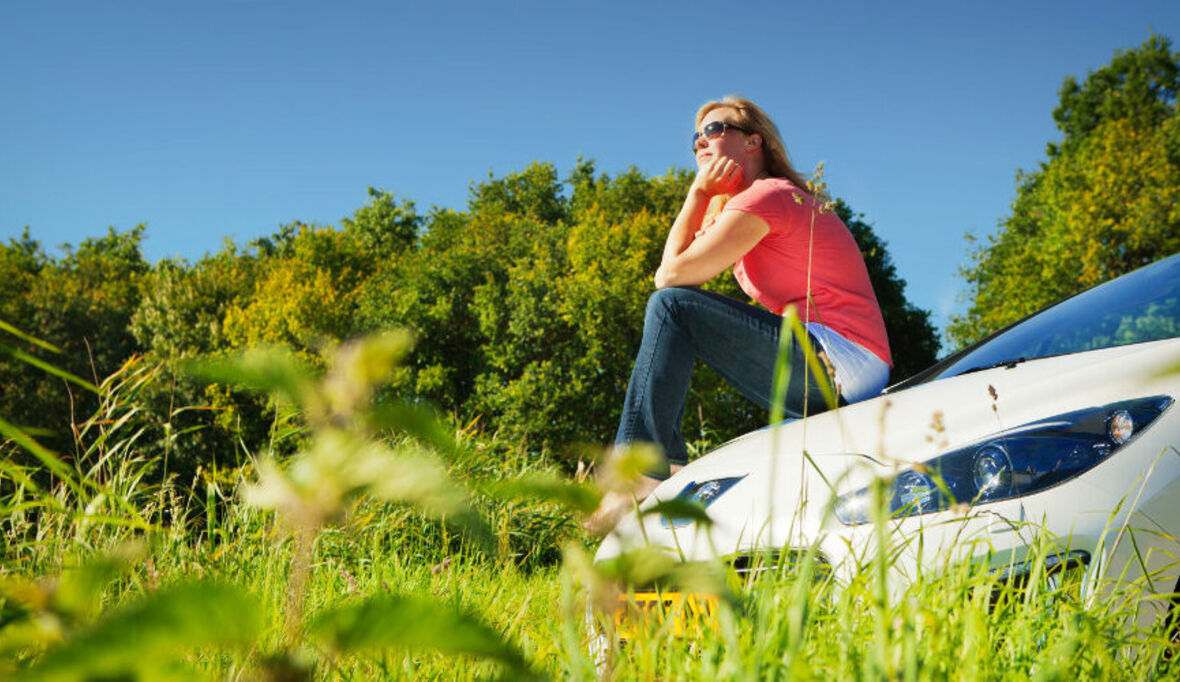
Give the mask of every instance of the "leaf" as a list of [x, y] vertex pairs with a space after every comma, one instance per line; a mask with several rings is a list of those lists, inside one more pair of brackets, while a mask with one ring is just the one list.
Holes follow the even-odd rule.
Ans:
[[655, 472], [662, 467], [666, 474], [668, 465], [659, 447], [651, 444], [641, 443], [634, 443], [614, 448], [599, 466], [599, 482], [603, 489], [629, 493], [634, 490], [644, 475]]
[[624, 552], [615, 557], [594, 564], [595, 570], [602, 576], [622, 584], [643, 587], [666, 582], [675, 572], [680, 563], [668, 550], [654, 546], [646, 546]]
[[471, 508], [468, 491], [451, 479], [444, 468], [433, 459], [404, 451], [383, 456], [380, 449], [373, 448], [374, 456], [383, 458], [373, 471], [384, 471], [384, 476], [375, 476], [366, 483], [368, 493], [380, 499], [411, 504], [429, 516], [439, 519], [451, 526], [462, 530], [467, 538], [489, 554], [495, 554], [496, 548], [493, 534], [480, 514]]
[[320, 391], [328, 412], [333, 415], [348, 416], [360, 413], [370, 405], [374, 387], [388, 382], [395, 372], [402, 358], [412, 346], [412, 337], [407, 331], [388, 332], [362, 337], [339, 345], [324, 353], [329, 369], [320, 385]]
[[434, 447], [444, 454], [453, 455], [459, 451], [459, 446], [452, 431], [445, 427], [433, 409], [426, 406], [400, 401], [394, 403], [382, 404], [372, 407], [369, 416], [369, 426], [375, 430], [389, 429], [415, 438]]
[[117, 551], [94, 558], [77, 568], [63, 573], [58, 587], [54, 594], [54, 602], [57, 609], [78, 619], [87, 618], [99, 611], [103, 591], [114, 579], [125, 573], [132, 564], [144, 555], [143, 547], [138, 545], [128, 545]]
[[412, 596], [380, 595], [358, 603], [329, 609], [315, 619], [309, 629], [310, 634], [340, 652], [352, 652], [393, 647], [404, 647], [414, 649], [429, 649], [452, 655], [473, 655], [492, 659], [507, 665], [514, 673], [533, 676], [523, 656], [494, 630], [474, 617], [431, 599]]
[[260, 604], [251, 596], [239, 588], [218, 583], [202, 582], [176, 585], [135, 604], [122, 608], [48, 652], [40, 662], [18, 674], [15, 679], [41, 681], [130, 677], [134, 671], [146, 668], [157, 670], [165, 663], [179, 660], [185, 653], [209, 647], [253, 645], [262, 631]]
[[210, 358], [186, 361], [182, 366], [182, 371], [191, 376], [213, 382], [243, 386], [258, 391], [278, 395], [290, 403], [304, 405], [314, 385], [312, 371], [290, 351], [272, 346], [260, 346], [246, 351], [236, 356], [225, 358]]
[[387, 382], [413, 345], [413, 336], [406, 330], [384, 332], [363, 337], [339, 346], [330, 355], [331, 379], [347, 385], [370, 387]]
[[520, 499], [536, 499], [555, 503], [580, 513], [589, 514], [597, 508], [602, 495], [592, 485], [567, 480], [553, 475], [533, 474], [511, 481], [503, 482], [492, 486], [492, 492], [502, 497]]
[[428, 516], [442, 520], [467, 532], [470, 539], [489, 551], [494, 549], [493, 535], [481, 517], [470, 509], [468, 492], [448, 477], [446, 469], [435, 459], [405, 448], [396, 451], [379, 442], [371, 441], [337, 429], [324, 429], [316, 435], [307, 449], [294, 456], [285, 469], [272, 459], [260, 460], [258, 482], [245, 488], [246, 502], [258, 507], [278, 510], [294, 524], [314, 526], [338, 519], [346, 510], [351, 500], [364, 493], [386, 501], [412, 505]]
[[687, 519], [706, 527], [711, 526], [713, 522], [703, 505], [698, 501], [678, 497], [667, 500], [662, 500], [641, 512], [642, 516], [659, 515], [672, 519]]
[[[716, 597], [731, 607], [737, 607], [740, 601], [726, 583], [726, 573], [723, 565], [718, 561], [713, 562], [701, 561], [687, 562], [680, 560], [666, 549], [653, 546], [646, 546], [626, 551], [613, 558], [594, 563], [591, 569], [594, 575], [590, 584], [610, 583], [621, 587], [642, 589], [655, 588], [685, 593], [708, 594]], [[600, 597], [598, 604], [600, 609], [604, 603]], [[571, 555], [567, 551], [567, 561]], [[613, 608], [613, 604], [605, 604]]]

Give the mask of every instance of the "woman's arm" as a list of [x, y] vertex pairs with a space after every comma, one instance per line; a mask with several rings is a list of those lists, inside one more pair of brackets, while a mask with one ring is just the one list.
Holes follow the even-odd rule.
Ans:
[[711, 228], [704, 234], [693, 240], [679, 253], [670, 258], [666, 255], [655, 275], [655, 288], [699, 285], [711, 279], [735, 263], [769, 233], [769, 226], [762, 218], [742, 211], [721, 212]]
[[732, 265], [759, 242], [769, 231], [769, 226], [760, 217], [738, 211], [724, 212], [718, 215], [713, 224], [705, 233], [698, 236], [709, 201], [715, 195], [736, 191], [743, 182], [741, 167], [734, 161], [722, 157], [712, 161], [700, 170], [668, 235], [661, 263], [655, 275], [656, 288], [702, 284]]

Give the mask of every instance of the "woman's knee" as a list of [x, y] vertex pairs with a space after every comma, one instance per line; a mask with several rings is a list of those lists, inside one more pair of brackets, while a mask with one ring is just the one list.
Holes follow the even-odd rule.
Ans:
[[655, 290], [648, 299], [646, 312], [648, 319], [655, 315], [664, 316], [674, 312], [686, 301], [699, 294], [696, 289], [683, 287], [669, 287]]

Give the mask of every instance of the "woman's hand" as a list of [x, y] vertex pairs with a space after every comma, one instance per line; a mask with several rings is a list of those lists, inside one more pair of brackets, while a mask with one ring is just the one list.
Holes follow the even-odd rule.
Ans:
[[680, 211], [668, 235], [661, 262], [654, 279], [657, 288], [686, 285], [697, 285], [707, 281], [733, 264], [769, 232], [769, 227], [764, 220], [752, 214], [736, 211], [719, 213], [707, 232], [697, 236], [712, 197], [721, 194], [733, 194], [743, 189], [744, 171], [741, 165], [729, 157], [719, 156], [707, 160], [701, 165]]
[[704, 165], [700, 167], [692, 185], [692, 190], [700, 192], [707, 197], [735, 192], [741, 187], [743, 179], [743, 171], [741, 165], [729, 157], [719, 156], [707, 161]]

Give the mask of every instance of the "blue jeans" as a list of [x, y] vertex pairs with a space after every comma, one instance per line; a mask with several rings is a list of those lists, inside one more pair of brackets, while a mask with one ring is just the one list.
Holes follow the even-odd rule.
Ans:
[[[687, 449], [680, 429], [694, 361], [698, 358], [714, 369], [745, 397], [765, 409], [770, 409], [774, 368], [782, 323], [781, 315], [711, 292], [693, 288], [679, 287], [656, 290], [648, 300], [642, 340], [628, 386], [615, 444], [620, 445], [640, 441], [650, 442], [662, 447], [667, 462], [650, 476], [666, 479], [668, 463], [681, 465], [687, 462]], [[806, 414], [815, 414], [828, 409], [812, 373], [805, 369], [805, 357], [799, 343], [790, 343], [790, 377], [784, 408], [786, 416], [799, 417], [804, 413], [805, 383], [807, 400]], [[812, 338], [813, 347], [819, 350], [819, 344]]]

